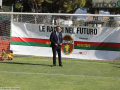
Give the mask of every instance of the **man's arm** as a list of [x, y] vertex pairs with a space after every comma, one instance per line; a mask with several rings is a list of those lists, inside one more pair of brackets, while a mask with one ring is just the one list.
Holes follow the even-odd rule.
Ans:
[[55, 44], [53, 45], [59, 46], [54, 42], [53, 38], [54, 36], [53, 35], [53, 31], [50, 36], [50, 39], [51, 43]]
[[62, 45], [63, 40], [62, 36], [62, 32], [61, 35], [61, 40], [60, 45]]

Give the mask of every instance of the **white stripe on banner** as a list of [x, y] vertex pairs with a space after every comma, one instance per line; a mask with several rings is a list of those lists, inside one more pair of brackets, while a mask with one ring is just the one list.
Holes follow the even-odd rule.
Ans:
[[[83, 59], [98, 60], [113, 60], [117, 59], [115, 60], [120, 60], [120, 52], [116, 51], [108, 51], [94, 50], [87, 50], [75, 49], [70, 55], [66, 55], [62, 52], [61, 54], [63, 58], [70, 58]], [[10, 48], [10, 49], [14, 51], [14, 54], [27, 55], [42, 56], [52, 57], [53, 56], [52, 52], [52, 48], [50, 47], [44, 47], [30, 46], [15, 45], [11, 45]], [[80, 53], [81, 51], [82, 53], [82, 54]], [[119, 58], [116, 58], [117, 57]]]

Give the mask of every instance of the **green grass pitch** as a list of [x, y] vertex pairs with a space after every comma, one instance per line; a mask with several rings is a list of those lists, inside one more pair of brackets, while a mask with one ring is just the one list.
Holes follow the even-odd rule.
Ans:
[[20, 87], [20, 90], [120, 90], [120, 62], [106, 61], [98, 61], [80, 60], [64, 59], [62, 60], [63, 64], [63, 67], [59, 67], [57, 62], [57, 66], [53, 67], [51, 67], [52, 63], [52, 59], [48, 59], [32, 58], [14, 58], [14, 60], [8, 61], [9, 60], [4, 61], [0, 61], [0, 87]]

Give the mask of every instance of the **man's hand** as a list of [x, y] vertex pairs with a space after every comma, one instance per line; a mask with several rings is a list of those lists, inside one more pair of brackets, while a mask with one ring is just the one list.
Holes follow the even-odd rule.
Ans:
[[62, 45], [62, 43], [59, 44]]
[[55, 44], [55, 46], [58, 46], [58, 44]]

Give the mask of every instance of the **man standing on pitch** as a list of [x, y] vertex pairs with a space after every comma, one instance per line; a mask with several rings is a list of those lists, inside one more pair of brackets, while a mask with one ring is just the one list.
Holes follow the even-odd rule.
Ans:
[[50, 36], [51, 45], [53, 54], [53, 63], [52, 67], [56, 66], [56, 50], [58, 52], [59, 66], [63, 67], [62, 66], [61, 57], [61, 49], [63, 38], [62, 40], [62, 35], [60, 26], [57, 26], [56, 29], [56, 31], [52, 32]]

